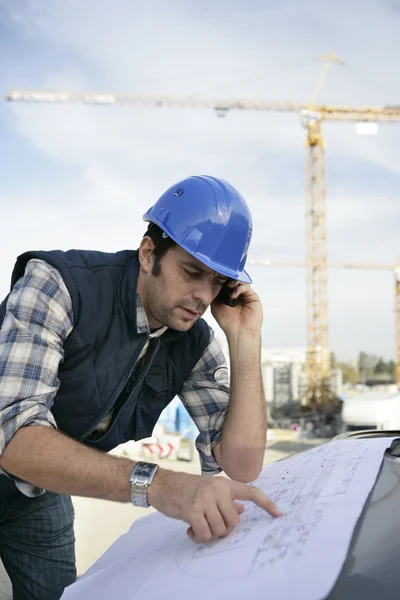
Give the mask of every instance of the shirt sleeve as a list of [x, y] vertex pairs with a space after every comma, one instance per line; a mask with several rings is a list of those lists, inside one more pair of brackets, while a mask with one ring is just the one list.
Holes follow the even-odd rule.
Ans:
[[28, 262], [24, 275], [15, 285], [9, 296], [6, 308], [6, 313], [0, 331], [0, 456], [20, 427], [31, 425], [45, 425], [57, 428], [56, 423], [51, 411], [55, 395], [59, 387], [58, 368], [64, 357], [63, 344], [73, 328], [73, 317], [72, 302], [67, 289], [59, 272], [43, 261], [35, 259]]
[[213, 447], [221, 441], [222, 429], [228, 407], [230, 394], [229, 375], [225, 357], [211, 329], [211, 336], [209, 344], [200, 359], [191, 372], [189, 377], [185, 382], [179, 395], [181, 400], [200, 432], [196, 440], [196, 446], [199, 453], [203, 474], [216, 474], [222, 470], [214, 458], [212, 452]]

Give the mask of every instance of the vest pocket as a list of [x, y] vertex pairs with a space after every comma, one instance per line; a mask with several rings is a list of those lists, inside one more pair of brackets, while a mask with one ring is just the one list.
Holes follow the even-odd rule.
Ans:
[[175, 393], [171, 387], [168, 380], [166, 366], [162, 368], [158, 368], [147, 374], [143, 383], [137, 402], [135, 413], [131, 422], [131, 439], [139, 440], [151, 436], [154, 427], [161, 413], [174, 397]]
[[168, 379], [167, 374], [167, 368], [150, 371], [145, 378], [145, 383], [157, 396], [162, 395], [170, 388]]

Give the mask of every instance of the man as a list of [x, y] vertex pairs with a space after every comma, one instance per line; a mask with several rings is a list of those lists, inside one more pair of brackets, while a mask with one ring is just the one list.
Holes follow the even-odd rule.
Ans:
[[[0, 553], [18, 599], [56, 600], [76, 577], [71, 494], [154, 507], [168, 516], [188, 522], [188, 536], [196, 543], [227, 535], [238, 522], [244, 506], [236, 500], [251, 500], [275, 517], [280, 515], [279, 509], [255, 487], [246, 485], [261, 473], [266, 437], [266, 412], [260, 370], [262, 308], [258, 295], [247, 285], [252, 282], [244, 269], [252, 230], [251, 215], [241, 195], [224, 180], [204, 176], [188, 178], [169, 188], [143, 217], [150, 223], [137, 251], [123, 251], [114, 254], [88, 251], [27, 252], [18, 258], [13, 272], [11, 291], [0, 307], [0, 500]], [[205, 477], [157, 469], [157, 465], [119, 458], [105, 453], [124, 442], [149, 436], [162, 410], [178, 394], [200, 430], [197, 440], [204, 475], [224, 470], [231, 479]], [[224, 357], [206, 322], [201, 317], [210, 304], [213, 315], [226, 335], [230, 353], [230, 386]], [[234, 308], [217, 299], [222, 289], [239, 302]]]

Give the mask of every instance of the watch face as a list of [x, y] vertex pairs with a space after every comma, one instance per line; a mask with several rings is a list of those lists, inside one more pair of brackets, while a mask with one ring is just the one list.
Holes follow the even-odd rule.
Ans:
[[141, 477], [148, 478], [151, 474], [153, 472], [153, 468], [154, 468], [152, 464], [147, 464], [142, 462], [138, 462], [135, 469], [135, 475], [139, 477]]

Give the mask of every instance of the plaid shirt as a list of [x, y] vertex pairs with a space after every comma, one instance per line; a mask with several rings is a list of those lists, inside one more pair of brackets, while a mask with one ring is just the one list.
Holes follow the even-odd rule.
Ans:
[[[73, 329], [74, 320], [71, 298], [60, 273], [44, 261], [33, 259], [28, 262], [24, 275], [15, 285], [8, 299], [7, 310], [0, 332], [0, 456], [18, 429], [28, 425], [43, 425], [57, 428], [51, 409], [59, 387], [58, 368], [64, 357], [63, 344]], [[203, 473], [216, 473], [221, 471], [212, 454], [212, 448], [221, 440], [222, 428], [229, 401], [229, 378], [225, 358], [212, 332], [210, 343], [183, 386], [179, 396], [200, 431], [196, 444], [200, 456]], [[150, 333], [145, 312], [137, 296], [137, 330], [139, 334]], [[162, 335], [165, 327], [151, 335]]]

